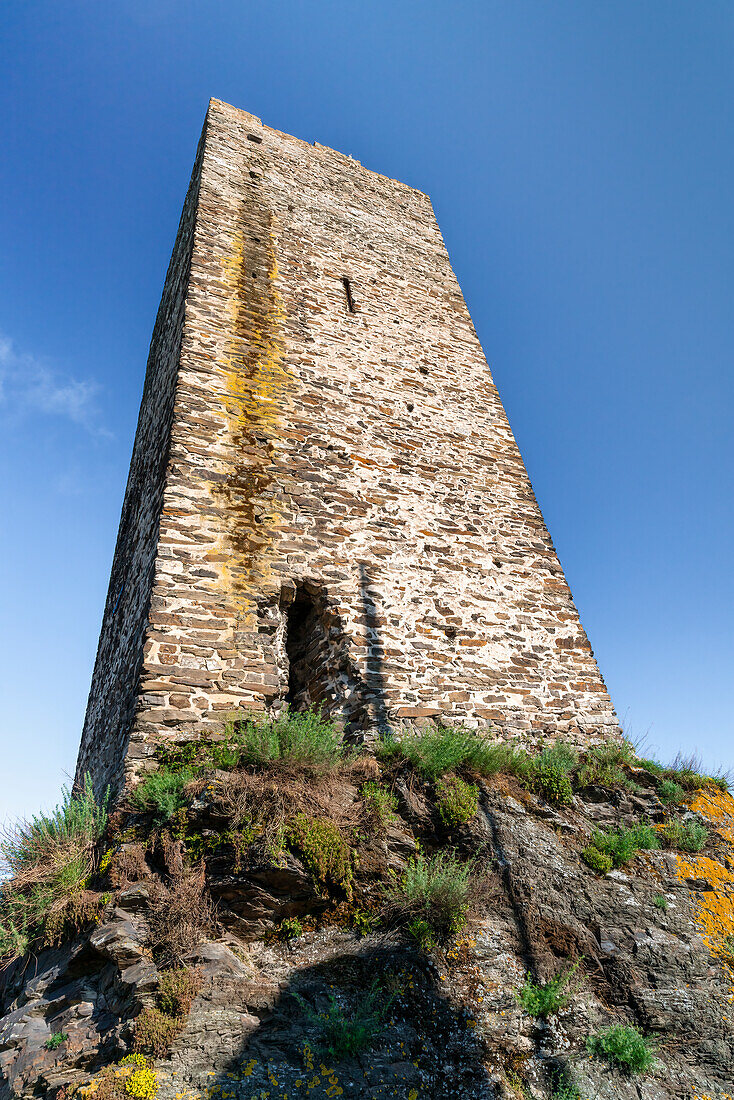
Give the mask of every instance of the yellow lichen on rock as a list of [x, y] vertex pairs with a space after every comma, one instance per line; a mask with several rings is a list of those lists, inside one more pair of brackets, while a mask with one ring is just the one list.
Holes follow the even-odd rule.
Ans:
[[[677, 873], [680, 880], [700, 880], [707, 885], [693, 900], [694, 919], [704, 941], [714, 956], [720, 959], [729, 975], [734, 992], [734, 968], [732, 964], [732, 938], [734, 934], [734, 873], [719, 860], [706, 855], [677, 853]], [[688, 806], [703, 819], [718, 835], [728, 851], [729, 861], [734, 863], [734, 800], [728, 792], [712, 786], [696, 791]]]

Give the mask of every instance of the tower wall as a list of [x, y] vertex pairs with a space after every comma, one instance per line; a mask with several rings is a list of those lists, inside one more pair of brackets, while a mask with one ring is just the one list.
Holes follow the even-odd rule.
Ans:
[[426, 195], [368, 171], [349, 157], [269, 129], [247, 113], [212, 100], [156, 327], [79, 764], [105, 783], [135, 769], [160, 741], [214, 731], [235, 708], [276, 711], [285, 703], [321, 705], [356, 735], [402, 721], [441, 719], [531, 741], [560, 734], [583, 744], [617, 727], [616, 717], [544, 523]]

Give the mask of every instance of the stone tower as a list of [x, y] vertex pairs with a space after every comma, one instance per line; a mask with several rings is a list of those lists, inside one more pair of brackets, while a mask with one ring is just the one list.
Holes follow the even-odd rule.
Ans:
[[530, 485], [426, 194], [367, 170], [350, 157], [270, 129], [251, 115], [214, 100], [209, 107], [156, 322], [76, 775], [90, 771], [97, 786], [118, 786], [166, 738], [184, 739], [217, 729], [234, 709], [265, 711], [315, 704], [343, 720], [348, 734], [419, 719], [438, 719], [530, 741], [559, 734], [583, 744], [617, 728], [616, 717]]

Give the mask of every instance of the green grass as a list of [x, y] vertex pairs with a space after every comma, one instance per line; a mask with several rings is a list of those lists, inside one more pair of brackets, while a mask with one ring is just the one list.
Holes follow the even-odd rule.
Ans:
[[386, 995], [379, 983], [375, 980], [365, 995], [361, 994], [353, 1011], [348, 1011], [330, 994], [326, 1009], [318, 1013], [297, 994], [293, 994], [309, 1020], [318, 1030], [318, 1050], [321, 1056], [337, 1060], [356, 1057], [370, 1047], [382, 1029], [383, 1022], [392, 1002], [392, 997]]
[[654, 828], [646, 822], [641, 822], [628, 829], [624, 827], [606, 832], [599, 830], [594, 830], [589, 847], [610, 858], [614, 868], [619, 868], [630, 862], [640, 850], [654, 850], [660, 847], [657, 835]]
[[293, 712], [286, 710], [275, 719], [257, 721], [250, 719], [233, 721], [229, 724], [225, 740], [212, 746], [210, 752], [212, 763], [221, 768], [252, 766], [268, 769], [277, 768], [290, 768], [313, 771], [332, 771], [342, 762], [345, 750], [340, 729], [316, 711]]
[[525, 983], [517, 995], [518, 1002], [525, 1012], [534, 1017], [546, 1018], [557, 1013], [566, 1007], [570, 1002], [574, 992], [571, 982], [580, 964], [576, 963], [572, 967], [542, 983], [535, 983], [529, 973], [526, 978]]
[[683, 802], [686, 796], [686, 792], [680, 784], [671, 779], [663, 779], [660, 783], [657, 792], [659, 798], [665, 805], [676, 804]]
[[595, 746], [586, 753], [583, 763], [578, 770], [575, 778], [577, 787], [583, 788], [593, 785], [607, 787], [629, 786], [630, 782], [623, 767], [635, 764], [636, 760], [633, 746], [626, 740], [619, 741], [613, 740]]
[[159, 747], [156, 755], [161, 767], [171, 772], [189, 771], [193, 776], [213, 767], [228, 771], [243, 767], [317, 772], [322, 774], [338, 768], [345, 756], [341, 730], [332, 722], [322, 717], [319, 711], [313, 709], [301, 712], [286, 710], [276, 718], [232, 716], [226, 723], [223, 736], [219, 739], [209, 738]]
[[650, 1043], [636, 1028], [626, 1025], [615, 1025], [587, 1039], [587, 1048], [589, 1052], [603, 1058], [629, 1074], [642, 1074], [653, 1068], [655, 1059]]
[[157, 821], [162, 824], [170, 820], [176, 812], [186, 804], [183, 792], [185, 787], [194, 777], [195, 773], [193, 769], [186, 767], [179, 770], [174, 770], [164, 764], [155, 771], [145, 776], [131, 792], [130, 803], [133, 808], [143, 812], [152, 813]]
[[459, 930], [464, 925], [471, 898], [471, 879], [472, 865], [461, 861], [448, 853], [442, 852], [428, 858], [419, 854], [410, 859], [402, 876], [393, 875], [384, 888], [388, 909], [396, 919], [408, 927], [419, 928], [418, 922], [423, 922], [435, 937], [442, 939]]
[[444, 824], [450, 828], [459, 826], [466, 823], [473, 818], [477, 811], [478, 805], [478, 788], [454, 775], [448, 775], [436, 782], [436, 792], [439, 815]]
[[669, 904], [667, 899], [664, 894], [657, 894], [653, 899], [653, 905], [662, 911], [667, 911]]
[[662, 836], [671, 847], [693, 853], [701, 851], [705, 846], [708, 839], [708, 831], [704, 825], [697, 821], [682, 822], [676, 821], [667, 823], [661, 831]]
[[543, 750], [531, 763], [531, 771], [527, 783], [530, 788], [549, 802], [561, 805], [573, 802], [573, 791], [572, 774], [578, 763], [578, 755], [573, 749], [561, 742], [557, 743]]
[[0, 899], [0, 958], [11, 958], [24, 953], [30, 944], [39, 937], [52, 909], [57, 920], [64, 905], [82, 892], [95, 868], [96, 846], [106, 826], [108, 791], [100, 801], [95, 796], [90, 777], [86, 775], [82, 789], [73, 793], [63, 787], [61, 803], [50, 813], [42, 813], [7, 828], [0, 839], [0, 874], [5, 876]]
[[448, 727], [434, 727], [397, 738], [393, 737], [385, 739], [379, 744], [377, 750], [378, 758], [387, 763], [400, 758], [407, 760], [417, 773], [426, 779], [435, 781], [448, 773], [463, 770], [485, 778], [500, 773], [513, 774], [524, 778], [532, 769], [530, 758], [524, 751], [502, 742], [491, 742], [470, 731]]
[[391, 822], [397, 818], [397, 800], [393, 793], [374, 781], [369, 781], [363, 785], [360, 793], [368, 814], [384, 830]]

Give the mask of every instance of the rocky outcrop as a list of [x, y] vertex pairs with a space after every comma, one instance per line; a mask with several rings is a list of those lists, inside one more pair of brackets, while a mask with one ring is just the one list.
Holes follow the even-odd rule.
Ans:
[[[400, 814], [385, 827], [362, 827], [354, 870], [352, 901], [337, 890], [326, 891], [304, 861], [291, 852], [281, 860], [238, 859], [225, 842], [204, 852], [208, 889], [217, 902], [217, 926], [183, 961], [197, 974], [198, 994], [166, 1057], [155, 1059], [159, 1100], [214, 1096], [244, 1100], [254, 1097], [481, 1098], [576, 1096], [607, 1100], [702, 1100], [734, 1094], [733, 976], [728, 954], [734, 907], [734, 801], [712, 786], [690, 797], [683, 814], [708, 826], [708, 841], [698, 854], [665, 849], [641, 852], [623, 868], [600, 875], [579, 859], [594, 827], [630, 826], [644, 817], [658, 827], [666, 814], [646, 773], [637, 772], [635, 789], [586, 788], [566, 806], [550, 805], [509, 777], [481, 783], [478, 810], [468, 823], [450, 831], [437, 819], [431, 784], [393, 776]], [[150, 942], [157, 892], [164, 888], [166, 870], [150, 844], [137, 881], [119, 886], [97, 926], [65, 945], [19, 961], [4, 971], [0, 1039], [1, 1097], [54, 1095], [61, 1087], [81, 1086], [132, 1048], [137, 1014], [155, 999], [162, 964]], [[475, 861], [476, 900], [469, 922], [450, 942], [425, 952], [401, 929], [373, 921], [383, 882], [403, 868], [418, 844], [425, 850], [449, 846]], [[648, 1037], [657, 1061], [650, 1073], [632, 1077], [587, 1050], [587, 1039], [615, 1022], [633, 1026]], [[577, 963], [568, 1005], [546, 1019], [528, 1016], [516, 997], [529, 971], [539, 984]], [[336, 1059], [318, 1051], [325, 1018], [355, 1019], [365, 1007], [374, 1032], [364, 1049]], [[188, 826], [206, 835], [218, 810], [215, 784], [201, 798]], [[562, 1067], [571, 1067], [576, 1089], [562, 1084]], [[118, 854], [137, 844], [128, 840], [118, 845]], [[50, 1038], [66, 1036], [53, 1050]]]

